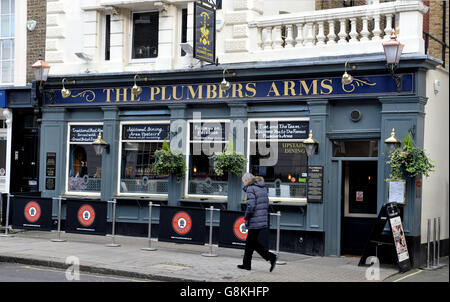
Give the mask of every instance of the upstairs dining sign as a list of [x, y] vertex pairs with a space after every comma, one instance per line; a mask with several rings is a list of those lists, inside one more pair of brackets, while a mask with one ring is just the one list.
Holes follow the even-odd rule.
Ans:
[[413, 73], [400, 74], [402, 81], [402, 86], [399, 92], [390, 75], [377, 75], [361, 77], [354, 77], [353, 82], [349, 84], [342, 83], [341, 77], [275, 80], [231, 82], [231, 88], [226, 91], [221, 91], [219, 83], [201, 83], [189, 84], [178, 83], [174, 84], [142, 86], [142, 93], [136, 96], [131, 93], [131, 85], [126, 87], [102, 87], [78, 89], [71, 89], [71, 95], [64, 98], [61, 94], [61, 90], [46, 91], [43, 104], [50, 106], [93, 105], [111, 105], [122, 106], [135, 105], [140, 106], [153, 103], [166, 104], [197, 102], [223, 102], [271, 100], [276, 101], [295, 99], [327, 98], [331, 97], [360, 96], [372, 96], [406, 94], [413, 94], [415, 90], [415, 78]]

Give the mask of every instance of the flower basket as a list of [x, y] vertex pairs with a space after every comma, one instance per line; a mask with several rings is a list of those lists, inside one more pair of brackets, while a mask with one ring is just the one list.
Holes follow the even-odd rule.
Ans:
[[241, 176], [244, 169], [247, 161], [244, 155], [240, 153], [234, 151], [233, 143], [230, 141], [227, 145], [225, 152], [214, 153], [214, 155], [210, 156], [214, 163], [214, 168], [215, 172], [218, 176], [222, 176], [226, 173], [229, 172], [237, 176]]
[[171, 173], [176, 175], [178, 183], [185, 177], [186, 168], [186, 164], [182, 153], [176, 154], [171, 151], [167, 142], [164, 141], [161, 149], [155, 151], [155, 161], [152, 168], [155, 173], [159, 175], [167, 175]]
[[390, 159], [387, 163], [391, 165], [391, 170], [390, 179], [414, 178], [419, 175], [423, 175], [428, 177], [430, 173], [434, 171], [434, 166], [431, 161], [426, 155], [424, 150], [420, 148], [414, 146], [410, 133], [405, 138], [403, 142], [403, 147], [398, 148], [393, 151], [390, 155]]

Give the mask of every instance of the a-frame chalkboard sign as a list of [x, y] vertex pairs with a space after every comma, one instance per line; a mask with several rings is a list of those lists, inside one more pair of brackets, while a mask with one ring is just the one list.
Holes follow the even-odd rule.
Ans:
[[[402, 225], [398, 204], [396, 203], [388, 203], [383, 205], [379, 213], [377, 220], [374, 225], [370, 236], [358, 265], [361, 266], [365, 265], [367, 257], [371, 256], [370, 254], [373, 250], [373, 246], [384, 245], [389, 245], [394, 248], [397, 255], [399, 269], [402, 273], [411, 269], [411, 265], [406, 242], [405, 236]], [[380, 239], [387, 221], [389, 222], [392, 238], [391, 242], [386, 242]]]

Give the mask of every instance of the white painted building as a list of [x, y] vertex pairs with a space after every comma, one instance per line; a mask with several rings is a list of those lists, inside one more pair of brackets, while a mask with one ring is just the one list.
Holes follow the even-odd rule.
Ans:
[[11, 110], [6, 107], [6, 90], [18, 87], [22, 87], [26, 86], [26, 52], [27, 36], [26, 32], [27, 12], [27, 1], [3, 0], [0, 3], [0, 20], [1, 24], [0, 47], [0, 92], [3, 98], [3, 104], [0, 105], [0, 193], [5, 193], [9, 192], [11, 157], [12, 123], [13, 115]]

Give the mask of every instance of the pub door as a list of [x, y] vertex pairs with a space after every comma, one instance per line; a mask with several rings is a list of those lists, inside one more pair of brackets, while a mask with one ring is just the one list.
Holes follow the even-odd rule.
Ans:
[[377, 161], [342, 161], [342, 191], [341, 242], [341, 255], [361, 255], [377, 217]]

